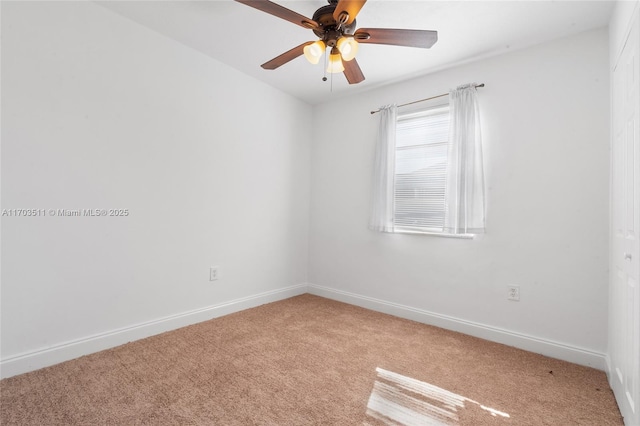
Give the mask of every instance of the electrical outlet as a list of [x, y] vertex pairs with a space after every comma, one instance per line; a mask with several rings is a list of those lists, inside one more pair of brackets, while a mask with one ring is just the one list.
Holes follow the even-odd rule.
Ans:
[[219, 267], [217, 266], [212, 266], [214, 267], [210, 267], [210, 281], [215, 281], [219, 279]]
[[520, 299], [520, 287], [518, 286], [508, 286], [508, 292], [507, 299], [510, 300], [515, 301], [519, 301]]

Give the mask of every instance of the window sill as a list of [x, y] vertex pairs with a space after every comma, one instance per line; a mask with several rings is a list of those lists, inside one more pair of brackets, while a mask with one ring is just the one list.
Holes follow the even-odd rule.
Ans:
[[404, 234], [423, 235], [439, 237], [447, 238], [462, 239], [473, 239], [475, 236], [475, 234], [451, 234], [436, 232], [422, 231], [406, 230], [400, 229], [396, 229], [392, 232], [399, 234]]

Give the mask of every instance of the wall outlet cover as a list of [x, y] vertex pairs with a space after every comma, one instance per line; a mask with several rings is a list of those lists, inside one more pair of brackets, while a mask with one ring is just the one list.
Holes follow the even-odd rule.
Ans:
[[518, 286], [508, 286], [508, 290], [507, 297], [508, 300], [517, 301], [521, 300], [520, 299], [520, 287]]

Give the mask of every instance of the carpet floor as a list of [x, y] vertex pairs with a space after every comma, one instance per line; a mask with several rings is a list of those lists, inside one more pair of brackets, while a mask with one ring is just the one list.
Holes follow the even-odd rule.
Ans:
[[604, 372], [457, 333], [306, 294], [172, 331], [29, 373], [0, 381], [0, 424], [7, 425], [449, 425], [623, 425], [622, 419]]

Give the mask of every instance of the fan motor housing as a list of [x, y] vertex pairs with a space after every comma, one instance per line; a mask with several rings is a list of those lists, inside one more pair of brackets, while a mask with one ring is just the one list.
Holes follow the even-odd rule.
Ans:
[[337, 4], [329, 4], [318, 9], [313, 15], [312, 19], [319, 24], [319, 28], [313, 29], [314, 33], [325, 42], [327, 46], [335, 46], [337, 40], [345, 34], [352, 35], [356, 27], [356, 21], [354, 20], [351, 24], [339, 26], [337, 21], [334, 19], [333, 14]]

